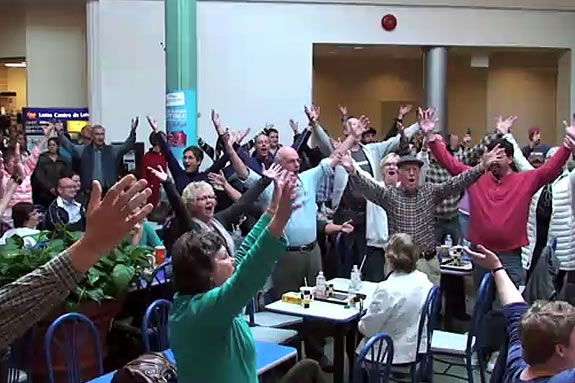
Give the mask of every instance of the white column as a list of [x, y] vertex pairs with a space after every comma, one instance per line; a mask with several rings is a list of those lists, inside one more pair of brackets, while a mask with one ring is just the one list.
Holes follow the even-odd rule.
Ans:
[[88, 99], [91, 124], [99, 124], [102, 120], [102, 72], [100, 64], [101, 60], [100, 42], [101, 38], [100, 31], [100, 0], [89, 0], [86, 4], [87, 38], [87, 57], [88, 79]]

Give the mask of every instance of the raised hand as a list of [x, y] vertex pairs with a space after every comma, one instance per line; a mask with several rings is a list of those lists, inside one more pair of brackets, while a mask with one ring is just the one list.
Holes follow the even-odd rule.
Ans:
[[131, 131], [135, 131], [137, 128], [139, 124], [139, 117], [137, 116], [131, 120]]
[[211, 118], [213, 125], [217, 132], [220, 136], [224, 135], [225, 131], [223, 127], [222, 126], [220, 116], [213, 108], [211, 111]]
[[566, 129], [566, 135], [571, 137], [571, 138], [575, 140], [575, 115], [574, 115], [571, 125], [566, 121], [563, 121], [563, 124]]
[[342, 105], [338, 105], [338, 108], [342, 119], [344, 119], [348, 116], [348, 112], [347, 107]]
[[153, 209], [153, 205], [146, 202], [152, 191], [147, 187], [147, 181], [144, 179], [137, 181], [134, 175], [129, 175], [124, 177], [110, 188], [106, 195], [102, 200], [102, 189], [98, 181], [94, 181], [93, 184], [86, 216], [86, 231], [82, 241], [90, 246], [91, 250], [98, 254], [103, 255], [120, 243], [138, 222], [142, 221]]
[[159, 126], [157, 120], [156, 120], [150, 116], [146, 116], [147, 121], [150, 127], [154, 133], [158, 133], [159, 131]]
[[478, 245], [477, 248], [478, 251], [474, 251], [465, 246], [464, 251], [468, 254], [473, 258], [473, 262], [489, 270], [493, 270], [498, 268], [502, 266], [501, 262], [495, 253], [481, 245]]
[[220, 173], [209, 173], [208, 176], [208, 180], [214, 185], [220, 186], [223, 187], [227, 182], [227, 181], [222, 171], [218, 172]]
[[496, 132], [502, 135], [508, 134], [510, 132], [511, 128], [518, 117], [516, 116], [510, 116], [504, 119], [500, 116], [499, 116], [496, 121]]
[[355, 164], [350, 151], [348, 150], [345, 154], [337, 153], [336, 154], [336, 159], [338, 160], [338, 164], [342, 166], [348, 173], [353, 173], [355, 170]]
[[430, 108], [423, 110], [422, 108], [418, 108], [418, 119], [419, 125], [422, 131], [426, 134], [431, 134], [435, 128], [436, 124], [439, 120], [437, 116], [436, 109], [434, 108]]
[[48, 138], [50, 137], [55, 130], [56, 128], [54, 124], [54, 123], [49, 122], [47, 127], [43, 127], [44, 136]]
[[320, 107], [313, 104], [308, 108], [307, 106], [304, 106], [304, 111], [309, 120], [310, 124], [315, 124], [318, 122], [320, 114]]
[[481, 165], [484, 170], [488, 170], [491, 165], [503, 160], [506, 156], [504, 148], [502, 148], [497, 144], [492, 150], [484, 153], [481, 160]]
[[398, 114], [398, 119], [401, 119], [406, 115], [410, 113], [413, 107], [413, 105], [409, 104], [405, 105], [400, 106]]
[[294, 132], [294, 136], [295, 135], [299, 133], [299, 126], [297, 122], [296, 122], [292, 119], [289, 120], [289, 125], [292, 130]]
[[247, 128], [243, 131], [241, 131], [237, 133], [236, 137], [236, 141], [238, 145], [242, 145], [241, 144], [246, 137], [250, 132], [252, 130], [249, 128]]
[[365, 116], [361, 116], [356, 124], [351, 123], [349, 126], [351, 130], [352, 135], [357, 139], [361, 139], [362, 135], [368, 130], [370, 123], [370, 122], [369, 118]]
[[297, 180], [297, 176], [292, 173], [284, 172], [275, 184], [273, 200], [277, 200], [277, 205], [275, 213], [269, 226], [269, 230], [274, 236], [279, 237], [283, 235], [283, 231], [291, 216], [292, 211], [298, 207], [293, 204], [296, 196]]
[[282, 172], [282, 168], [279, 164], [275, 163], [274, 163], [268, 168], [263, 170], [262, 175], [275, 181], [279, 178]]
[[152, 173], [152, 175], [162, 182], [164, 182], [168, 179], [168, 175], [160, 165], [158, 165], [157, 168], [149, 167], [146, 168]]

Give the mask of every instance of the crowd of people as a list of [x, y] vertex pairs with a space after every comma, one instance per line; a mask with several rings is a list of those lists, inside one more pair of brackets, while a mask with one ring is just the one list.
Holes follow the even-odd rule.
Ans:
[[[575, 121], [565, 124], [565, 138], [557, 148], [542, 144], [540, 129], [529, 130], [530, 144], [521, 150], [511, 132], [516, 117], [499, 118], [477, 145], [472, 145], [470, 130], [461, 139], [452, 133], [445, 140], [435, 129], [439, 117], [433, 108], [413, 110], [411, 105], [402, 106], [382, 142], [366, 116], [352, 116], [340, 105], [341, 135], [330, 136], [320, 123], [320, 108], [313, 105], [304, 109], [308, 124], [302, 129], [291, 119], [292, 145], [280, 145], [279, 131], [269, 124], [245, 144], [249, 131], [230, 132], [214, 110], [210, 116], [218, 139], [212, 146], [200, 137], [198, 146], [186, 147], [180, 160], [170, 151], [169, 138], [153, 118], [147, 117], [150, 147], [137, 174], [120, 178], [118, 162], [135, 145], [140, 119], [132, 120], [129, 136], [122, 145], [106, 145], [105, 128], [97, 124], [83, 129], [80, 142], [73, 142], [61, 126], [48, 125], [43, 138], [29, 151], [23, 134], [11, 142], [3, 142], [0, 209], [5, 226], [0, 245], [16, 234], [34, 247], [33, 235], [42, 229], [86, 231], [82, 240], [43, 267], [0, 291], [0, 348], [4, 348], [72, 289], [86, 271], [105, 251], [131, 234], [135, 244], [165, 245], [173, 264], [174, 302], [169, 324], [171, 347], [176, 358], [179, 382], [257, 382], [253, 336], [241, 313], [247, 301], [262, 291], [272, 300], [299, 288], [323, 271], [328, 278], [349, 276], [354, 266], [360, 265], [364, 280], [379, 283], [366, 312], [358, 324], [358, 331], [368, 338], [382, 331], [391, 334], [395, 349], [394, 364], [410, 363], [416, 359], [417, 329], [421, 311], [432, 285], [440, 285], [445, 299], [444, 315], [468, 322], [464, 279], [441, 273], [438, 246], [448, 242], [463, 246], [474, 261], [473, 278], [477, 287], [485, 272], [493, 273], [507, 325], [500, 328], [508, 334], [508, 353], [498, 356], [504, 366], [504, 382], [575, 382], [575, 309], [572, 305], [575, 271], [575, 176], [566, 164], [575, 151]], [[328, 331], [309, 319], [303, 322], [306, 359], [285, 375], [283, 382], [322, 381], [320, 370], [330, 371], [334, 368], [324, 351]], [[537, 292], [537, 298], [552, 301], [529, 308], [518, 291], [535, 278], [550, 278], [552, 288]], [[145, 216], [167, 204], [172, 212], [165, 221], [162, 240], [153, 231], [149, 236]], [[557, 267], [538, 267], [551, 246]], [[415, 112], [417, 122], [405, 128], [403, 119]], [[3, 126], [0, 130], [5, 136], [12, 127]], [[202, 167], [206, 155], [213, 163]], [[120, 227], [107, 225], [118, 220]]]

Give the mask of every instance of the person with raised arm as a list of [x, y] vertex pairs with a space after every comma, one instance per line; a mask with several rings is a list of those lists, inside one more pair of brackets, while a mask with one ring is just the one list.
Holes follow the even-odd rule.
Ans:
[[[557, 177], [574, 149], [573, 140], [575, 136], [575, 121], [567, 128], [564, 142], [555, 155], [543, 165], [535, 170], [517, 173], [512, 170], [514, 148], [511, 143], [503, 139], [497, 139], [489, 145], [488, 149], [498, 146], [504, 149], [505, 155], [493, 164], [489, 169], [468, 191], [470, 202], [470, 222], [468, 238], [472, 244], [482, 244], [496, 252], [505, 266], [511, 278], [517, 286], [524, 285], [525, 277], [521, 262], [521, 247], [528, 244], [526, 225], [532, 196], [542, 187]], [[430, 150], [439, 163], [454, 176], [471, 167], [462, 163], [450, 154], [440, 136], [434, 133], [435, 123], [437, 118], [433, 109], [420, 110], [420, 125], [427, 136]], [[478, 286], [485, 271], [478, 267], [474, 267], [474, 281]], [[500, 233], [507, 233], [503, 237]]]
[[439, 262], [436, 256], [436, 244], [434, 230], [434, 217], [436, 208], [444, 198], [450, 195], [460, 193], [475, 182], [486, 170], [502, 156], [501, 150], [495, 149], [484, 156], [480, 164], [457, 176], [449, 179], [441, 184], [420, 184], [419, 180], [421, 167], [424, 163], [412, 155], [402, 156], [398, 162], [399, 174], [399, 186], [387, 186], [379, 182], [362, 168], [349, 154], [344, 157], [341, 162], [342, 167], [350, 174], [350, 183], [357, 192], [366, 199], [384, 208], [389, 219], [390, 234], [399, 233], [409, 234], [421, 252], [421, 259], [418, 263], [418, 268], [427, 274], [431, 281], [435, 284], [439, 284], [440, 275]]
[[[229, 253], [220, 237], [212, 232], [189, 232], [182, 235], [175, 244], [172, 250], [173, 273], [175, 292], [174, 304], [169, 317], [169, 330], [170, 342], [178, 370], [178, 382], [183, 383], [208, 382], [213, 383], [226, 383], [231, 382], [258, 383], [255, 344], [248, 324], [241, 314], [246, 304], [264, 284], [279, 257], [285, 252], [287, 244], [282, 235], [294, 208], [298, 208], [294, 203], [297, 178], [293, 173], [284, 172], [275, 183], [272, 203], [245, 239], [238, 251], [242, 254], [240, 263], [235, 266], [234, 255]], [[319, 367], [315, 364], [314, 379], [320, 375]], [[293, 382], [302, 382], [302, 380], [285, 380]]]
[[503, 263], [494, 252], [479, 244], [476, 252], [466, 248], [467, 253], [471, 255], [475, 263], [492, 273], [500, 302], [503, 306], [506, 322], [506, 330], [508, 337], [508, 348], [503, 383], [575, 383], [575, 308], [568, 303], [560, 301], [546, 302], [537, 302], [529, 307], [509, 275]]
[[102, 189], [98, 181], [93, 184], [87, 216], [87, 227], [84, 236], [65, 251], [34, 271], [0, 288], [0, 350], [6, 350], [10, 344], [46, 315], [56, 305], [64, 301], [70, 292], [75, 289], [84, 276], [84, 273], [102, 257], [119, 244], [132, 229], [135, 224], [143, 220], [152, 211], [152, 204], [144, 204], [151, 193], [145, 180], [136, 181], [134, 176], [130, 175], [123, 178], [111, 188], [102, 200]]
[[118, 164], [126, 153], [133, 149], [136, 142], [136, 133], [140, 118], [136, 117], [131, 120], [131, 125], [129, 135], [123, 143], [118, 145], [114, 145], [106, 144], [106, 129], [101, 125], [92, 125], [92, 139], [90, 143], [74, 144], [65, 133], [61, 124], [57, 125], [60, 142], [65, 149], [72, 153], [73, 158], [80, 159], [80, 166], [79, 168], [81, 180], [81, 189], [86, 192], [91, 188], [91, 183], [95, 180], [100, 182], [104, 195], [110, 187], [117, 182], [119, 177], [118, 170]]

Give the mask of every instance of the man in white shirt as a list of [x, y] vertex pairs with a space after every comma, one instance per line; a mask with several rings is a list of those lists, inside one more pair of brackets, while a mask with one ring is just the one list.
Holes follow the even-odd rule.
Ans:
[[48, 209], [47, 218], [48, 227], [53, 228], [61, 226], [65, 226], [68, 231], [85, 231], [85, 210], [81, 203], [77, 202], [75, 199], [78, 189], [76, 183], [70, 177], [63, 177], [58, 180], [58, 185], [57, 190], [58, 196], [51, 204]]

